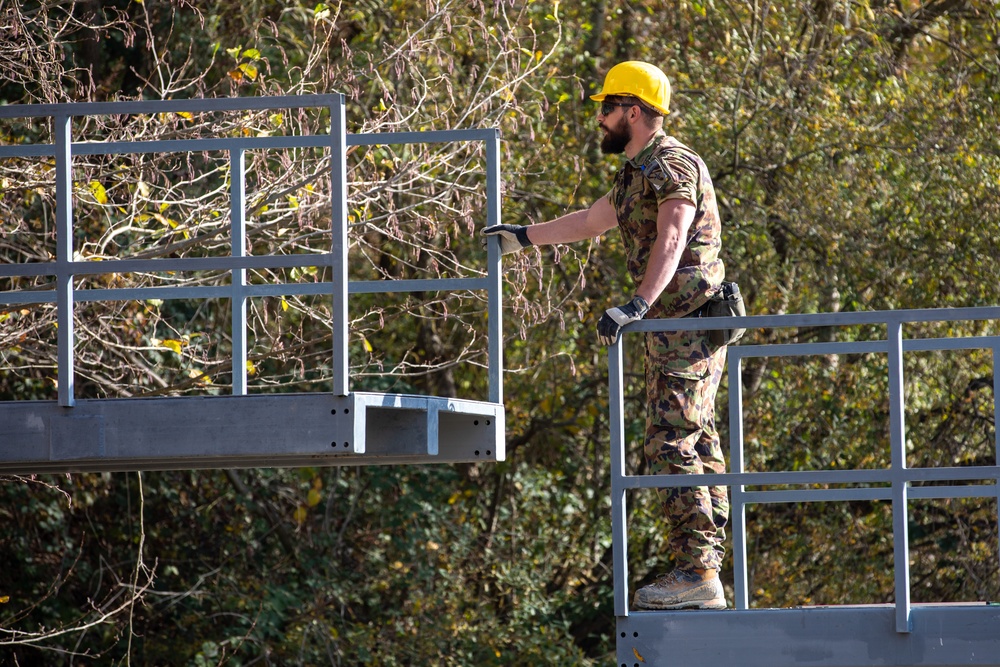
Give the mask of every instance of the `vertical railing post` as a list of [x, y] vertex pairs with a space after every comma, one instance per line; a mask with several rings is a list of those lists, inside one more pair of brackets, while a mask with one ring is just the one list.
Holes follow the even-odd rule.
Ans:
[[[232, 346], [232, 395], [247, 395], [247, 375], [246, 276], [246, 268], [238, 268], [231, 271], [231, 324]], [[245, 168], [245, 151], [241, 148], [230, 151], [230, 195], [231, 253], [234, 258], [246, 257]]]
[[900, 633], [909, 633], [911, 629], [910, 612], [909, 557], [908, 532], [908, 482], [905, 475], [907, 466], [905, 446], [905, 431], [902, 324], [899, 320], [890, 319], [887, 324], [890, 432], [893, 530], [895, 603], [896, 607], [896, 630]]
[[339, 95], [339, 101], [330, 107], [331, 189], [331, 200], [332, 216], [330, 260], [331, 264], [332, 300], [332, 387], [334, 395], [345, 396], [349, 394], [348, 323], [348, 282], [347, 267], [349, 246], [348, 242], [347, 185], [347, 139], [344, 95]]
[[[1000, 346], [995, 341], [991, 348], [992, 360], [994, 411], [994, 439], [995, 437], [994, 465], [1000, 466], [1000, 428], [996, 428], [1000, 423], [1000, 374], [998, 374], [997, 364], [998, 350], [1000, 350]], [[997, 523], [998, 531], [1000, 531], [1000, 476], [994, 480], [994, 486], [996, 497]], [[1000, 557], [1000, 549], [998, 549], [998, 557]]]
[[56, 219], [56, 261], [58, 345], [58, 401], [60, 406], [71, 407], [75, 405], [74, 314], [74, 294], [72, 264], [74, 257], [73, 225], [72, 134], [72, 117], [60, 114], [53, 117], [55, 136]]
[[[733, 484], [730, 489], [730, 514], [734, 576], [734, 609], [745, 610], [749, 608], [747, 554], [746, 545], [746, 519], [744, 493], [744, 484]], [[730, 472], [740, 474], [745, 472], [742, 381], [742, 355], [734, 348], [730, 346], [728, 368], [729, 390]]]
[[625, 486], [625, 447], [623, 369], [623, 340], [619, 336], [619, 340], [608, 348], [609, 374], [609, 409], [611, 456], [611, 491], [613, 562], [614, 608], [616, 617], [628, 617], [628, 595], [627, 530]]
[[[488, 383], [489, 401], [495, 403], [503, 403], [503, 383], [502, 378], [503, 362], [502, 313], [501, 307], [502, 297], [502, 274], [501, 255], [498, 242], [487, 244], [488, 284]], [[492, 138], [486, 141], [487, 169], [487, 226], [493, 226], [501, 223], [500, 132], [496, 130]]]

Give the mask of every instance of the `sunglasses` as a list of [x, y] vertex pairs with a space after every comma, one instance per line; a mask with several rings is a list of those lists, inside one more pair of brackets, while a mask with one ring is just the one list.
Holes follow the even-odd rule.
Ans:
[[607, 116], [611, 114], [616, 107], [630, 107], [636, 105], [633, 103], [629, 103], [615, 102], [603, 101], [600, 110], [601, 115]]

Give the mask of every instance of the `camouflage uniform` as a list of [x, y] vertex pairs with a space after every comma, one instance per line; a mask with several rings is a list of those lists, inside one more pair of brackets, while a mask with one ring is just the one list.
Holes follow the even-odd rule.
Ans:
[[[608, 197], [615, 210], [626, 251], [628, 270], [637, 285], [641, 283], [656, 236], [658, 206], [668, 199], [687, 199], [697, 208], [676, 273], [656, 303], [652, 303], [646, 319], [681, 317], [695, 313], [720, 286], [725, 274], [720, 256], [721, 226], [711, 179], [704, 162], [694, 151], [659, 131], [642, 151], [620, 169]], [[648, 412], [644, 451], [652, 474], [725, 472], [725, 464], [714, 420], [714, 404], [724, 365], [726, 349], [712, 346], [706, 332], [647, 332], [645, 342], [645, 359]], [[680, 569], [720, 569], [724, 551], [725, 527], [728, 521], [729, 503], [725, 486], [660, 489], [659, 494], [666, 515], [670, 551]]]

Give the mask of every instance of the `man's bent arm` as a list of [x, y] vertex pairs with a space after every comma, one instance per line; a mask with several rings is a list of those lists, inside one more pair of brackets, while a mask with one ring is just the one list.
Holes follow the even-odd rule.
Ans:
[[617, 219], [613, 208], [606, 197], [601, 197], [588, 209], [573, 212], [547, 222], [527, 226], [528, 237], [534, 245], [547, 245], [563, 243], [569, 243], [597, 237], [617, 225]]
[[650, 254], [643, 279], [635, 293], [651, 304], [655, 302], [673, 278], [687, 242], [687, 237], [697, 209], [688, 201], [683, 199], [669, 199], [659, 206], [657, 220], [657, 237]]

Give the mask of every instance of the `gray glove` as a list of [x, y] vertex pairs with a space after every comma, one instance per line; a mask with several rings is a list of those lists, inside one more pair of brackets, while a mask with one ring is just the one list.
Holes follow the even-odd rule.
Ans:
[[604, 345], [612, 345], [617, 341], [621, 328], [627, 324], [641, 319], [649, 311], [649, 306], [643, 297], [636, 295], [630, 302], [622, 306], [611, 308], [606, 311], [600, 320], [597, 327], [599, 341]]
[[486, 237], [495, 236], [499, 236], [501, 254], [507, 254], [519, 251], [532, 244], [527, 235], [527, 227], [518, 225], [501, 224], [485, 228], [482, 232]]

